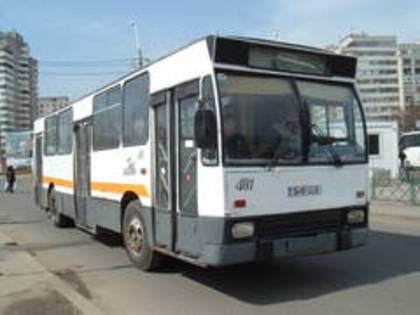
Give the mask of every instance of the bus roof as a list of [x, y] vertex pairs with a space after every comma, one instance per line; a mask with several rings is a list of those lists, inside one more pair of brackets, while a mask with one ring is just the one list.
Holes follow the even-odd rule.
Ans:
[[[310, 54], [314, 56], [321, 56], [326, 57], [325, 61], [326, 65], [333, 69], [328, 73], [322, 74], [318, 73], [318, 75], [340, 76], [354, 78], [356, 65], [356, 58], [337, 54], [333, 52], [320, 48], [296, 44], [249, 37], [235, 36], [208, 35], [195, 40], [182, 47], [147, 64], [143, 67], [129, 72], [119, 77], [107, 84], [87, 93], [80, 97], [72, 101], [65, 107], [40, 118], [44, 118], [63, 111], [74, 104], [88, 97], [96, 94], [124, 80], [141, 73], [146, 72], [149, 68], [163, 60], [184, 50], [191, 46], [196, 44], [202, 41], [206, 41], [210, 57], [214, 63], [233, 63], [237, 65], [252, 67], [245, 62], [245, 54], [249, 58], [249, 47], [257, 47], [270, 49], [282, 49], [291, 52], [300, 52]], [[226, 58], [220, 58], [219, 51], [224, 49], [232, 54]], [[244, 56], [242, 58], [238, 58], [241, 52]], [[262, 69], [271, 70], [266, 68]]]

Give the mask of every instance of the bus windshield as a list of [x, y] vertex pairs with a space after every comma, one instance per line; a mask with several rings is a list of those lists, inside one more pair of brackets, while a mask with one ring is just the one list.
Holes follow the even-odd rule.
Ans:
[[220, 95], [223, 130], [223, 141], [224, 161], [228, 164], [256, 165], [261, 164], [288, 165], [308, 163], [328, 163], [361, 162], [365, 161], [365, 154], [364, 127], [360, 107], [351, 86], [336, 85], [302, 80], [298, 80], [296, 85], [302, 101], [298, 101], [297, 92], [289, 79], [226, 73], [218, 72], [217, 77]]

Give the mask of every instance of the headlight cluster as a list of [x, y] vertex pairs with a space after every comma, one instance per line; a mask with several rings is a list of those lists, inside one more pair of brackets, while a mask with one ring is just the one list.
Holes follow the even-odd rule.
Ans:
[[357, 209], [359, 210], [350, 210], [347, 214], [347, 223], [350, 224], [360, 224], [365, 222], [365, 211], [363, 210]]
[[233, 239], [240, 239], [249, 238], [253, 236], [255, 232], [255, 226], [253, 222], [238, 222], [240, 223], [235, 223], [232, 227], [231, 231]]

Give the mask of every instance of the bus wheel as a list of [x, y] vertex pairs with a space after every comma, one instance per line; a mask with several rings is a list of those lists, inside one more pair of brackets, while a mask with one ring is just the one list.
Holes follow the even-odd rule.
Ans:
[[159, 268], [160, 260], [159, 254], [153, 251], [148, 242], [151, 235], [146, 226], [141, 205], [139, 201], [135, 200], [129, 203], [124, 214], [123, 223], [123, 237], [126, 250], [129, 257], [133, 264], [138, 268], [147, 271]]
[[63, 227], [67, 226], [67, 222], [63, 215], [57, 211], [56, 201], [56, 197], [55, 192], [53, 187], [49, 192], [48, 197], [48, 217], [54, 225], [54, 226], [59, 227]]

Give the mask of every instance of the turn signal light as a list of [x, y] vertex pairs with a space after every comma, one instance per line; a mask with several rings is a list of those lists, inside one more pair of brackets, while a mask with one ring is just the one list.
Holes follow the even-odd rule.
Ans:
[[234, 207], [237, 208], [241, 208], [246, 207], [246, 200], [244, 199], [236, 199], [234, 202]]
[[365, 192], [363, 191], [358, 191], [357, 190], [356, 195], [357, 198], [361, 198], [365, 197]]

